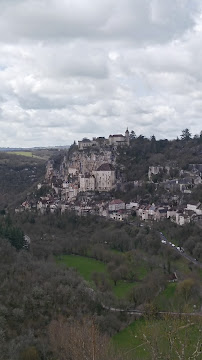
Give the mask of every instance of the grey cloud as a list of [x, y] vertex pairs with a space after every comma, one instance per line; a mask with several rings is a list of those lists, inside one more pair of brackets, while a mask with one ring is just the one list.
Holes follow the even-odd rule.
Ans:
[[5, 2], [1, 12], [0, 31], [0, 36], [2, 41], [8, 40], [12, 42], [16, 39], [55, 40], [62, 40], [73, 38], [80, 38], [113, 40], [127, 39], [136, 43], [145, 42], [162, 42], [170, 40], [183, 33], [194, 25], [194, 16], [198, 10], [200, 5], [200, 0], [192, 0], [192, 6], [189, 0], [173, 0], [171, 3], [166, 0], [105, 0], [101, 2], [100, 0], [80, 0], [75, 1], [69, 0], [26, 0], [28, 1]]
[[127, 126], [138, 134], [167, 138], [177, 137], [185, 126], [189, 128], [193, 134], [201, 131], [202, 89], [201, 51], [202, 31], [202, 20], [200, 16], [200, 1], [160, 0], [93, 0], [86, 1], [54, 0], [0, 1], [1, 6], [0, 23], [0, 38], [2, 42], [0, 50], [0, 130], [2, 135], [1, 146], [42, 145], [68, 144], [85, 136], [106, 136], [114, 132], [124, 132]]
[[57, 46], [54, 49], [50, 47], [43, 47], [38, 55], [40, 55], [39, 61], [40, 61], [44, 68], [44, 72], [49, 76], [64, 77], [70, 77], [68, 76], [77, 77], [81, 77], [104, 78], [108, 77], [108, 60], [105, 53], [100, 49], [98, 50], [94, 47], [85, 42], [80, 41], [73, 44]]

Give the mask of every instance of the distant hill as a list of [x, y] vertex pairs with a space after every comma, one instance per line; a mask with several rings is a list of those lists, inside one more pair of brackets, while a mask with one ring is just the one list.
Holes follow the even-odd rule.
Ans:
[[17, 155], [12, 153], [0, 152], [0, 208], [1, 210], [7, 207], [15, 207], [19, 202], [23, 201], [26, 196], [27, 192], [31, 190], [34, 185], [42, 179], [45, 173], [45, 165], [46, 161], [37, 157]]

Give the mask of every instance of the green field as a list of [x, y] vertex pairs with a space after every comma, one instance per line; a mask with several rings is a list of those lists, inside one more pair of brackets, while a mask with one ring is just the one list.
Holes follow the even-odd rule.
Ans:
[[56, 260], [58, 264], [64, 264], [69, 267], [77, 269], [81, 276], [92, 285], [94, 284], [92, 280], [92, 273], [94, 272], [105, 273], [107, 276], [111, 285], [113, 293], [119, 298], [126, 297], [129, 292], [135, 285], [135, 283], [130, 283], [122, 280], [118, 281], [116, 287], [113, 282], [113, 281], [109, 279], [107, 271], [107, 265], [102, 262], [91, 258], [74, 255], [64, 255], [57, 257], [57, 260]]
[[92, 281], [92, 273], [95, 272], [101, 272], [106, 273], [107, 269], [105, 264], [101, 262], [94, 259], [75, 255], [62, 255], [57, 258], [57, 263], [61, 263], [73, 268], [77, 269], [80, 274], [88, 281]]
[[[158, 349], [162, 355], [162, 360], [168, 358], [174, 360], [178, 359], [176, 351], [183, 352], [183, 346], [179, 343], [185, 344], [185, 357], [181, 357], [188, 360], [190, 355], [194, 352], [198, 341], [201, 341], [201, 334], [202, 328], [200, 320], [193, 319], [175, 319], [167, 318], [163, 320], [150, 320], [140, 319], [135, 321], [126, 328], [113, 336], [112, 341], [116, 348], [125, 351], [126, 359], [130, 354], [132, 359], [140, 359], [151, 360], [151, 347], [155, 347], [158, 343]], [[168, 352], [170, 348], [169, 335], [170, 335], [173, 341], [173, 347], [170, 351], [172, 357], [168, 357]]]
[[33, 156], [32, 152], [26, 151], [11, 151], [6, 153], [10, 154], [19, 155], [29, 157], [33, 157]]
[[166, 297], [165, 298], [169, 299], [174, 296], [176, 289], [177, 284], [175, 283], [169, 283], [166, 288], [163, 292], [162, 295]]
[[173, 311], [178, 310], [178, 298], [176, 295], [175, 297], [177, 284], [175, 283], [169, 283], [166, 288], [165, 290], [164, 290], [155, 298], [154, 303], [160, 311]]
[[42, 159], [44, 158], [34, 155], [32, 152], [28, 151], [9, 151], [11, 152], [7, 152], [7, 154], [12, 154], [22, 156], [35, 158]]

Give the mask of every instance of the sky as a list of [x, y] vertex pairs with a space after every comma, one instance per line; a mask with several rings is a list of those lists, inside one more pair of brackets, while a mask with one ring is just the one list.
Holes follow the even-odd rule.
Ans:
[[173, 139], [180, 135], [185, 128], [189, 128], [192, 134], [199, 134], [202, 128], [202, 2], [197, 0], [44, 0], [0, 0], [0, 147], [22, 147], [68, 145], [85, 137], [106, 136], [118, 133], [124, 133], [128, 126], [129, 131], [134, 130], [138, 137], [141, 134], [148, 137], [155, 135], [157, 139], [162, 138]]

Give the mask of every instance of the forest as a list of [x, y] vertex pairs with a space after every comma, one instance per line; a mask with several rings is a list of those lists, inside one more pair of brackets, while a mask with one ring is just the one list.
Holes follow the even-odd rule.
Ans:
[[36, 185], [41, 180], [45, 173], [45, 160], [41, 159], [42, 158], [28, 157], [4, 152], [0, 152], [0, 185], [1, 183], [0, 192], [0, 207], [2, 210], [6, 208], [13, 208], [23, 202], [27, 195], [27, 193], [32, 191]]
[[147, 138], [142, 135], [136, 136], [133, 130], [131, 131], [130, 138], [130, 147], [120, 147], [117, 162], [118, 168], [122, 168], [127, 181], [140, 180], [147, 180], [148, 168], [150, 166], [165, 166], [165, 165], [173, 167], [174, 171], [171, 176], [176, 176], [175, 170], [177, 172], [181, 169], [187, 170], [189, 164], [196, 164], [201, 162], [202, 144], [202, 133], [193, 137], [191, 135], [189, 129], [184, 129], [180, 138], [172, 140], [163, 139], [157, 140], [154, 135], [150, 138]]
[[[151, 229], [147, 226], [137, 227], [105, 220], [95, 216], [78, 217], [73, 213], [39, 216], [27, 212], [8, 216], [2, 213], [0, 218], [1, 230], [0, 253], [1, 268], [0, 278], [0, 359], [16, 360], [27, 359], [35, 360], [120, 359], [160, 359], [163, 350], [155, 346], [155, 339], [159, 330], [166, 322], [159, 313], [162, 309], [171, 312], [178, 311], [179, 317], [173, 319], [171, 315], [169, 321], [175, 325], [176, 330], [183, 328], [191, 321], [191, 331], [201, 330], [200, 317], [180, 317], [181, 313], [199, 311], [202, 302], [201, 295], [201, 272], [195, 267], [183, 261], [170, 249], [166, 249], [161, 243], [157, 229]], [[130, 345], [118, 345], [115, 336], [122, 332], [127, 326], [140, 320], [126, 312], [135, 307], [144, 311], [142, 332], [134, 333]], [[191, 348], [188, 342], [180, 349], [181, 334], [179, 342], [174, 344], [167, 359], [175, 359], [176, 351], [186, 351], [186, 360], [191, 352], [195, 352], [193, 359], [199, 359], [198, 337], [195, 337]], [[81, 269], [67, 260], [71, 259], [85, 259], [103, 264], [101, 270], [93, 271], [86, 278]], [[142, 344], [144, 332], [147, 340], [145, 356], [138, 351], [127, 351], [135, 344]], [[25, 234], [32, 240], [27, 248], [16, 240]], [[178, 275], [178, 282], [171, 286], [170, 277], [175, 270]], [[122, 295], [117, 290], [122, 283], [129, 290]], [[111, 307], [124, 310], [125, 311], [111, 311]], [[155, 323], [155, 332], [148, 331]], [[176, 337], [175, 333], [170, 334], [170, 341]], [[62, 261], [66, 256], [66, 262]], [[169, 326], [165, 331], [169, 332]]]

